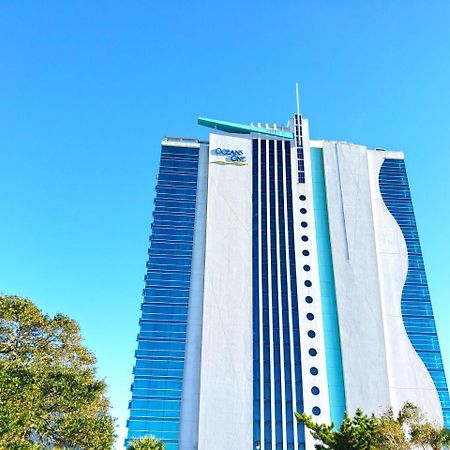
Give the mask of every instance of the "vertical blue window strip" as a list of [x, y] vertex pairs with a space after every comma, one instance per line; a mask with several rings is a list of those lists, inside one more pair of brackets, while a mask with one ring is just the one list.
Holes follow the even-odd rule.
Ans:
[[342, 422], [346, 408], [339, 327], [337, 309], [329, 227], [325, 180], [324, 171], [323, 152], [322, 148], [311, 148], [311, 163], [314, 209], [314, 213], [316, 229], [316, 237], [320, 284], [322, 310], [323, 316], [327, 372], [331, 420], [338, 429]]
[[272, 401], [271, 388], [273, 381], [271, 375], [270, 346], [270, 339], [269, 316], [271, 312], [269, 308], [268, 266], [268, 243], [267, 239], [268, 235], [267, 224], [267, 191], [266, 184], [267, 180], [266, 173], [267, 166], [266, 147], [266, 141], [261, 139], [261, 149], [260, 153], [261, 169], [261, 250], [262, 268], [261, 279], [262, 285], [263, 327], [263, 342], [259, 344], [263, 346], [263, 378], [264, 404], [264, 448], [271, 448], [272, 438], [272, 416], [271, 405]]
[[278, 300], [278, 270], [277, 259], [278, 238], [276, 230], [277, 225], [275, 198], [275, 172], [276, 170], [274, 158], [275, 149], [273, 140], [269, 140], [269, 196], [270, 214], [269, 218], [270, 228], [270, 246], [271, 268], [272, 320], [272, 335], [273, 349], [274, 371], [274, 376], [275, 426], [275, 433], [276, 449], [282, 450], [283, 446], [282, 400], [281, 390], [281, 368], [280, 345], [279, 311]]
[[284, 178], [285, 168], [283, 162], [283, 141], [277, 141], [277, 179], [278, 201], [279, 233], [280, 269], [280, 277], [282, 304], [282, 318], [283, 328], [282, 332], [283, 340], [284, 368], [285, 394], [286, 422], [286, 440], [288, 449], [294, 449], [294, 434], [293, 430], [294, 424], [294, 415], [292, 389], [291, 358], [290, 331], [292, 327], [289, 318], [288, 288], [287, 281], [287, 255], [286, 250], [285, 213]]
[[[296, 265], [294, 239], [292, 184], [291, 150], [290, 141], [285, 141], [286, 173], [286, 190], [288, 234], [288, 247], [291, 290], [291, 303], [293, 323], [294, 359], [296, 398], [296, 411], [300, 413], [304, 412], [302, 375], [301, 370], [301, 358], [300, 339], [299, 322], [298, 303], [297, 290]], [[305, 428], [302, 423], [298, 423], [297, 426], [299, 450], [305, 449]]]
[[259, 178], [259, 174], [258, 170], [259, 164], [258, 139], [253, 139], [252, 146], [252, 236], [252, 269], [253, 273], [252, 278], [252, 292], [253, 304], [252, 308], [253, 316], [253, 379], [253, 438], [256, 449], [257, 444], [261, 442], [261, 422], [260, 395], [261, 389], [260, 358], [260, 334], [259, 330], [260, 326], [259, 315], [259, 281], [260, 277], [259, 270], [259, 231], [258, 196], [259, 188], [258, 184]]
[[409, 185], [404, 161], [395, 159], [385, 159], [382, 165], [379, 176], [379, 184], [382, 197], [386, 206], [399, 225], [406, 242], [408, 253], [408, 271], [406, 281], [402, 293], [401, 305], [403, 320], [407, 334], [414, 348], [426, 366], [435, 384], [440, 400], [443, 412], [444, 425], [450, 429], [450, 400], [434, 319], [420, 244], [417, 231]]
[[155, 202], [143, 301], [134, 372], [134, 381], [131, 388], [132, 395], [126, 445], [133, 439], [149, 435], [153, 435], [164, 440], [167, 450], [178, 450], [178, 439], [180, 420], [180, 413], [189, 295], [198, 167], [199, 148], [167, 146], [163, 145]]
[[[294, 418], [294, 410], [303, 411], [299, 324], [293, 229], [292, 200], [291, 149], [289, 141], [260, 140], [260, 152], [257, 138], [253, 142], [253, 274], [253, 339], [254, 397], [253, 432], [255, 447], [261, 438], [261, 423], [264, 427], [264, 448], [271, 449], [274, 442], [277, 449], [282, 449], [284, 444], [282, 407], [283, 393], [282, 388], [284, 383], [286, 418], [286, 446], [288, 450], [294, 450], [294, 426], [297, 426], [299, 449], [304, 450], [304, 428], [302, 424], [297, 424]], [[290, 322], [287, 271], [289, 267], [290, 272], [292, 315], [292, 323]], [[262, 304], [262, 343], [260, 339], [260, 299]], [[261, 411], [260, 394], [262, 385], [264, 396], [264, 412]], [[263, 373], [260, 373], [260, 362], [259, 357], [261, 347], [263, 352]], [[294, 381], [297, 391], [297, 404], [293, 403], [293, 389]], [[281, 356], [282, 349], [284, 356], [284, 379], [282, 379]], [[291, 361], [291, 329], [293, 336], [293, 345], [294, 361]], [[270, 255], [271, 288], [269, 292], [269, 257]], [[288, 228], [288, 246], [286, 246], [285, 223]], [[291, 366], [294, 366], [295, 380], [292, 379]], [[275, 406], [275, 416], [272, 417], [272, 401]], [[269, 294], [272, 298], [272, 309], [269, 308]], [[272, 318], [272, 336], [268, 325]], [[261, 282], [262, 299], [259, 298], [259, 288]], [[283, 151], [286, 158], [286, 167], [283, 163]], [[261, 273], [259, 273], [259, 256], [261, 260]], [[271, 351], [273, 355], [273, 367], [270, 359]], [[285, 175], [287, 199], [284, 194], [285, 184]], [[259, 232], [261, 236], [261, 246], [258, 241]], [[280, 318], [284, 326], [280, 330]], [[272, 430], [272, 418], [276, 424]], [[277, 164], [275, 164], [275, 151], [277, 156]], [[260, 196], [260, 204], [258, 205], [258, 192]], [[278, 251], [280, 259], [278, 271]], [[278, 306], [281, 299], [281, 312]], [[280, 335], [283, 341], [281, 349]], [[267, 168], [269, 177], [267, 181]], [[270, 249], [268, 243], [270, 237]], [[274, 394], [272, 399], [272, 387]]]
[[296, 141], [297, 151], [297, 159], [298, 183], [305, 183], [305, 178], [304, 155], [303, 143], [302, 128], [302, 119], [301, 115], [297, 114], [294, 116], [295, 130]]

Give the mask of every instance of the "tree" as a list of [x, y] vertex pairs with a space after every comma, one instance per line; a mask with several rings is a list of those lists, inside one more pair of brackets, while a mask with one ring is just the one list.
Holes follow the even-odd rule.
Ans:
[[440, 429], [435, 427], [428, 423], [426, 423], [421, 425], [413, 427], [411, 431], [411, 442], [417, 446], [419, 446], [424, 449], [427, 449], [429, 445], [433, 450], [439, 450], [446, 446], [450, 446], [450, 431], [446, 429]]
[[393, 408], [388, 408], [378, 421], [378, 423], [374, 437], [374, 449], [385, 450], [408, 450], [412, 447], [409, 439], [405, 430], [410, 429], [411, 424], [417, 421], [421, 415], [419, 409], [414, 405], [410, 403], [406, 403], [399, 412], [397, 418], [394, 415]]
[[310, 415], [295, 413], [297, 420], [304, 423], [306, 427], [310, 429], [313, 436], [319, 443], [315, 446], [316, 450], [368, 450], [372, 448], [372, 443], [374, 435], [374, 431], [377, 425], [377, 419], [373, 416], [368, 416], [358, 409], [353, 419], [351, 419], [346, 412], [339, 430], [335, 431], [333, 422], [331, 425], [314, 423]]
[[96, 379], [95, 357], [84, 347], [78, 324], [66, 316], [58, 314], [53, 317], [43, 314], [31, 301], [15, 296], [0, 295], [0, 447], [10, 450], [21, 449], [36, 449], [48, 446], [95, 450], [106, 450], [112, 447], [114, 440], [114, 421], [109, 412], [109, 402], [105, 396], [106, 386], [104, 382]]
[[318, 442], [315, 446], [316, 450], [409, 450], [418, 448], [440, 450], [445, 446], [450, 445], [450, 431], [444, 428], [438, 427], [426, 421], [420, 409], [412, 403], [406, 403], [395, 417], [391, 407], [380, 417], [368, 416], [358, 409], [353, 419], [345, 412], [345, 418], [338, 430], [334, 430], [334, 424], [316, 424], [309, 415], [295, 413], [297, 420], [304, 423], [306, 427], [310, 429], [313, 436]]
[[151, 436], [149, 436], [136, 440], [132, 441], [130, 445], [128, 446], [127, 450], [165, 450], [165, 446], [162, 441]]

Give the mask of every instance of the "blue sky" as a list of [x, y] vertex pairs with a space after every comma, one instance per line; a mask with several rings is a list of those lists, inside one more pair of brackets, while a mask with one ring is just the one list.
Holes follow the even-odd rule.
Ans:
[[374, 147], [404, 150], [444, 359], [450, 370], [450, 339], [449, 278], [450, 182], [448, 171], [450, 160], [450, 4], [447, 0], [421, 1], [302, 0], [279, 2], [263, 0], [217, 2], [195, 1], [51, 1], [25, 1], [0, 3], [0, 291], [30, 297], [47, 313], [64, 312], [79, 322], [87, 344], [98, 357], [99, 374], [107, 380], [122, 442], [131, 378], [160, 140], [164, 134], [206, 138], [208, 132], [195, 124], [198, 115], [240, 122], [285, 122], [295, 109], [295, 80], [300, 81], [302, 113], [310, 119], [311, 138], [345, 140]]

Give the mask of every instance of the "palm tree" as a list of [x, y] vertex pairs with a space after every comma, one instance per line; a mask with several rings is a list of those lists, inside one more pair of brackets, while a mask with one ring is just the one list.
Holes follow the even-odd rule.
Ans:
[[160, 440], [152, 436], [148, 436], [140, 439], [133, 440], [128, 446], [127, 450], [165, 450], [166, 448], [162, 440]]

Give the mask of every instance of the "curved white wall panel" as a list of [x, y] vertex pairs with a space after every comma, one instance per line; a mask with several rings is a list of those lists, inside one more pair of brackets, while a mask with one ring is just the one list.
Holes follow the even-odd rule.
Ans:
[[392, 407], [397, 410], [407, 401], [417, 404], [426, 412], [429, 419], [442, 425], [442, 411], [437, 391], [429, 372], [413, 347], [405, 329], [401, 309], [402, 293], [408, 270], [408, 254], [405, 240], [401, 230], [395, 219], [388, 210], [381, 195], [379, 185], [379, 174], [381, 166], [385, 158], [402, 159], [403, 155], [397, 152], [373, 152], [368, 153], [369, 159], [371, 188], [377, 252], [378, 265], [385, 332], [389, 380], [390, 399]]

